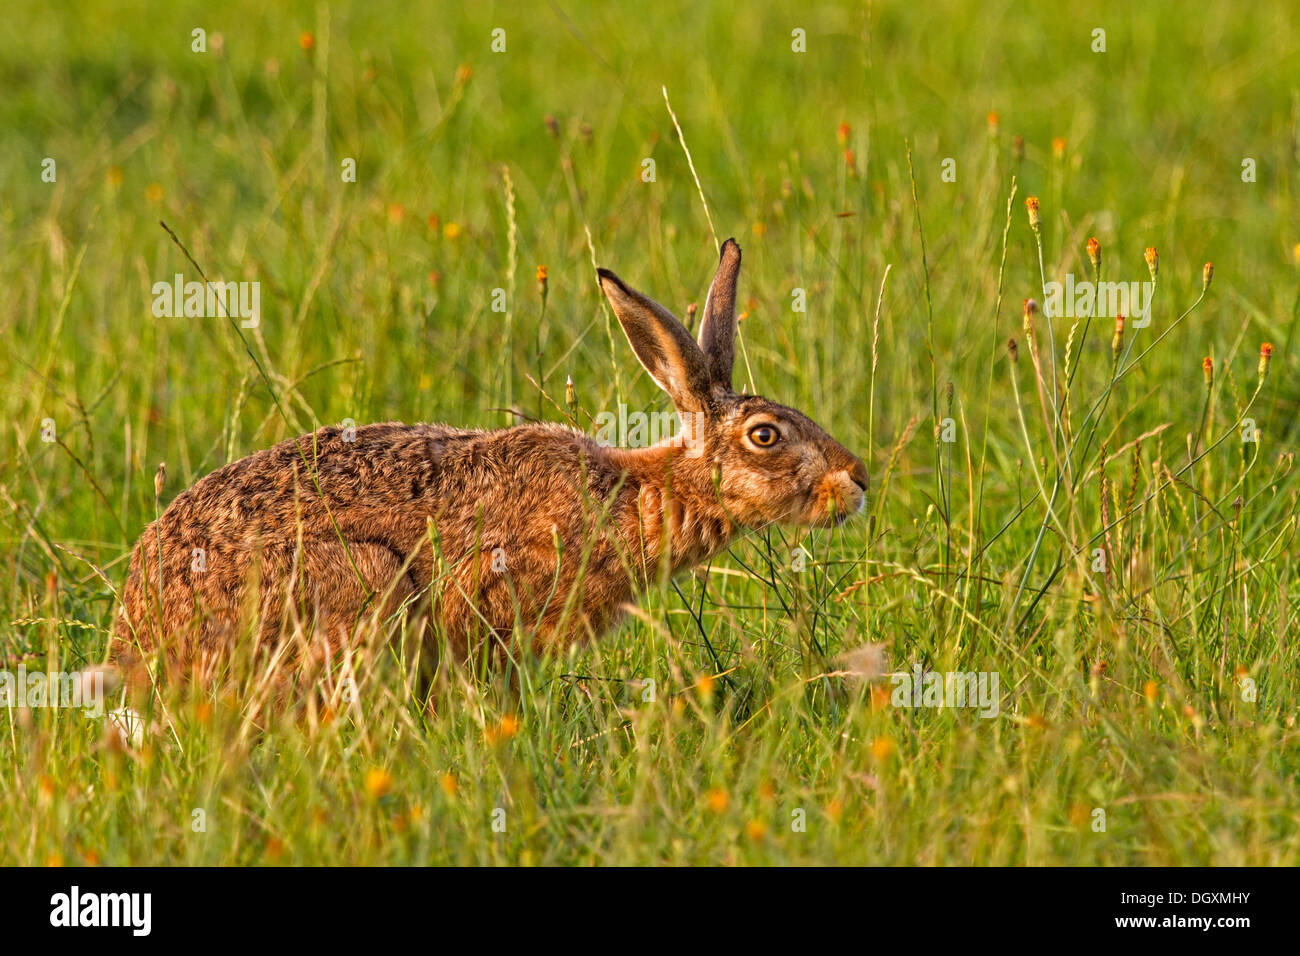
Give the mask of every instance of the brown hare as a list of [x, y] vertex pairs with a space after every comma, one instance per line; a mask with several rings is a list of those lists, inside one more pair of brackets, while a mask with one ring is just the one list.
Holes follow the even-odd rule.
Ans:
[[773, 523], [832, 526], [861, 509], [869, 480], [863, 463], [800, 412], [732, 389], [736, 288], [742, 252], [729, 238], [708, 293], [698, 343], [671, 313], [602, 268], [598, 279], [639, 361], [671, 399], [683, 423], [682, 435], [645, 448], [611, 447], [569, 426], [529, 424], [492, 431], [387, 423], [348, 429], [330, 427], [281, 443], [210, 473], [176, 498], [135, 544], [109, 658], [143, 689], [150, 663], [188, 680], [211, 677], [240, 640], [274, 650], [290, 638], [326, 659], [361, 632], [360, 624], [405, 618], [427, 658], [440, 645], [465, 661], [488, 639], [500, 650], [517, 633], [537, 651], [562, 648], [607, 630], [646, 580], [687, 569], [724, 550], [739, 533]]

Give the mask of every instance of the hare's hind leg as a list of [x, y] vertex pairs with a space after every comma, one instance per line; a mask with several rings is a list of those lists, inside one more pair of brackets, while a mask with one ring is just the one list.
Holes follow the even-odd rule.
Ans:
[[[277, 637], [292, 642], [284, 661], [292, 661], [295, 681], [310, 680], [322, 670], [335, 670], [346, 659], [354, 669], [407, 626], [414, 638], [406, 643], [417, 647], [423, 631], [425, 608], [412, 578], [398, 554], [380, 544], [336, 541], [317, 539], [303, 542], [291, 569], [283, 569], [264, 585], [263, 634], [278, 645]], [[286, 607], [284, 595], [292, 596]]]
[[349, 543], [346, 549], [341, 541], [305, 544], [301, 560], [301, 579], [306, 585], [316, 632], [326, 637], [336, 649], [343, 643], [354, 643], [368, 632], [391, 630], [404, 611], [413, 620], [417, 611], [416, 588], [400, 557], [389, 548], [374, 543]]

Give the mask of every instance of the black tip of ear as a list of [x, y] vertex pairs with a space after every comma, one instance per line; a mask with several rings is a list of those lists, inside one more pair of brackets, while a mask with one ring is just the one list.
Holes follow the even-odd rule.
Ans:
[[598, 279], [602, 281], [607, 280], [615, 284], [620, 289], [626, 291], [626, 286], [618, 276], [611, 271], [605, 268], [597, 268]]
[[734, 248], [736, 254], [740, 254], [741, 250], [735, 238], [734, 237], [730, 237], [724, 241], [721, 247], [721, 256], [725, 256], [729, 247]]

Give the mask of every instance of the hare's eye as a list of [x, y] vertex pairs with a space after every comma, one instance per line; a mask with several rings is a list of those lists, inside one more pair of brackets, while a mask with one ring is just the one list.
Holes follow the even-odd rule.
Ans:
[[773, 425], [761, 424], [754, 427], [749, 431], [748, 435], [751, 441], [756, 445], [760, 447], [770, 447], [775, 444], [780, 438], [780, 433]]

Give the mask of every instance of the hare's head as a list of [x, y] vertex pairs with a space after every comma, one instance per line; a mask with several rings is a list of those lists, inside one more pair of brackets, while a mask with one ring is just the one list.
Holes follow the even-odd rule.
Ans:
[[839, 523], [863, 507], [869, 478], [863, 463], [804, 414], [759, 396], [736, 393], [731, 386], [736, 324], [735, 304], [741, 252], [733, 238], [723, 244], [718, 270], [709, 289], [697, 344], [683, 324], [664, 307], [628, 287], [611, 271], [599, 269], [600, 284], [642, 365], [672, 400], [682, 421], [683, 453], [673, 457], [672, 478], [674, 488], [687, 487], [697, 497], [718, 499], [734, 521], [749, 528], [775, 523], [827, 526]]

